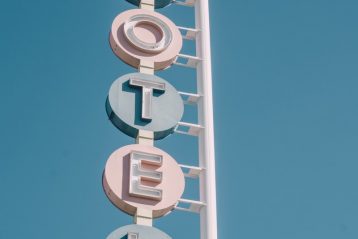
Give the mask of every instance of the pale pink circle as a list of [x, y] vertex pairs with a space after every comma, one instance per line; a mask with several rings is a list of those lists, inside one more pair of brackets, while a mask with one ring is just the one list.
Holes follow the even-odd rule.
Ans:
[[135, 34], [140, 40], [150, 42], [148, 43], [153, 43], [157, 42], [162, 39], [163, 35], [163, 34], [160, 29], [150, 24], [142, 23], [141, 23], [137, 25], [135, 29]]
[[[138, 68], [140, 64], [140, 60], [145, 60], [154, 62], [154, 66], [155, 70], [160, 70], [169, 67], [176, 59], [182, 47], [183, 42], [181, 34], [178, 28], [172, 21], [163, 15], [153, 11], [142, 9], [134, 9], [123, 12], [116, 17], [113, 22], [109, 39], [112, 50], [121, 60], [134, 67]], [[168, 47], [161, 52], [154, 53], [141, 50], [132, 45], [126, 37], [124, 31], [124, 25], [127, 20], [136, 15], [147, 15], [152, 16], [162, 21], [169, 29], [172, 35], [172, 40]], [[135, 30], [135, 32], [140, 39], [146, 39], [150, 43], [161, 38], [162, 33], [149, 24], [139, 24]]]
[[[103, 187], [106, 194], [110, 201], [121, 210], [131, 215], [135, 215], [137, 208], [140, 208], [152, 211], [153, 217], [159, 217], [165, 215], [173, 209], [184, 192], [185, 182], [184, 175], [180, 167], [172, 157], [161, 149], [146, 145], [135, 144], [125, 146], [113, 152], [107, 161], [103, 175]], [[162, 178], [161, 182], [151, 186], [162, 190], [162, 198], [159, 202], [151, 199], [136, 197], [129, 194], [129, 175], [130, 153], [134, 151], [160, 155], [162, 156], [162, 165], [155, 168], [155, 171], [162, 172]]]

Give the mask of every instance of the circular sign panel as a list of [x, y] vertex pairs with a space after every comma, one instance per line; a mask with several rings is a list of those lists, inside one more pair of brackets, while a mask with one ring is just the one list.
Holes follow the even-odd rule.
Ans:
[[183, 101], [179, 94], [173, 86], [159, 77], [152, 75], [140, 73], [131, 73], [123, 76], [117, 79], [112, 85], [109, 92], [106, 103], [106, 110], [110, 120], [116, 127], [126, 134], [134, 138], [137, 137], [139, 130], [154, 131], [154, 139], [161, 139], [173, 133], [175, 127], [181, 119], [184, 111]]
[[140, 225], [132, 224], [133, 225], [128, 225], [120, 228], [111, 233], [107, 238], [108, 239], [171, 239], [171, 237], [166, 234], [158, 229], [153, 227]]
[[[154, 0], [155, 2], [155, 7], [156, 9], [165, 7], [166, 6], [172, 3], [174, 1], [172, 0]], [[142, 0], [125, 0], [128, 2], [134, 5], [139, 6], [141, 1]]]
[[157, 70], [163, 69], [168, 67], [174, 62], [182, 47], [182, 38], [180, 32], [173, 22], [164, 16], [156, 12], [143, 9], [135, 9], [133, 10], [125, 11], [116, 17], [112, 25], [110, 36], [110, 44], [113, 51], [118, 57], [131, 66], [138, 68], [141, 60], [152, 62], [154, 62], [154, 69]]
[[121, 210], [131, 215], [135, 215], [138, 208], [151, 211], [153, 218], [159, 217], [164, 215], [171, 211], [177, 203], [183, 193], [185, 185], [185, 181], [183, 173], [180, 167], [174, 159], [167, 153], [155, 147], [146, 145], [135, 144], [133, 145], [128, 145], [117, 150], [110, 156], [106, 164], [103, 176], [103, 184], [104, 190], [110, 201]]

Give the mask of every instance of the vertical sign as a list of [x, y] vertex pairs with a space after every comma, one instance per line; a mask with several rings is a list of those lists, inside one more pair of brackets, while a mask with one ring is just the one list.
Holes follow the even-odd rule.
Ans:
[[[127, 135], [136, 139], [136, 143], [119, 148], [110, 156], [106, 164], [102, 180], [104, 190], [109, 200], [122, 211], [134, 217], [134, 224], [121, 227], [109, 235], [106, 239], [158, 239], [171, 238], [167, 234], [152, 226], [153, 219], [164, 216], [176, 209], [200, 214], [200, 223], [201, 239], [217, 239], [216, 216], [215, 168], [211, 73], [209, 19], [208, 0], [126, 0], [139, 8], [122, 12], [114, 19], [109, 38], [110, 46], [117, 57], [139, 71], [120, 76], [111, 86], [106, 102], [107, 115], [114, 126]], [[164, 151], [153, 146], [155, 140], [160, 140], [175, 132], [198, 137], [199, 147], [199, 166], [179, 165], [176, 160]], [[197, 69], [197, 93], [180, 93], [166, 80], [154, 75], [155, 71], [164, 70], [174, 64]], [[195, 7], [195, 28], [178, 27], [169, 19], [154, 10], [172, 4]], [[200, 182], [200, 199], [196, 201], [181, 198], [185, 188], [185, 177], [197, 178]], [[180, 122], [184, 111], [184, 103], [198, 105], [198, 123]], [[196, 41], [196, 56], [191, 56], [180, 54], [184, 39]]]

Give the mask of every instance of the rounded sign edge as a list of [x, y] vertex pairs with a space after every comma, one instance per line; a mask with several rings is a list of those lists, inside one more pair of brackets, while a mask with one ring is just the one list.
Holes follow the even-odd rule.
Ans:
[[[129, 215], [134, 216], [138, 207], [134, 204], [139, 204], [137, 203], [132, 204], [122, 199], [113, 191], [111, 186], [107, 179], [107, 168], [110, 160], [114, 161], [117, 153], [122, 153], [119, 151], [128, 151], [128, 149], [136, 151], [136, 147], [151, 148], [156, 151], [161, 153], [166, 156], [170, 160], [175, 163], [179, 170], [178, 171], [181, 176], [177, 177], [181, 179], [180, 186], [179, 190], [176, 196], [179, 198], [175, 201], [168, 203], [166, 207], [153, 210], [149, 208], [150, 206], [143, 204], [143, 208], [147, 209], [152, 211], [153, 218], [159, 218], [167, 215], [172, 212], [175, 207], [178, 203], [178, 201], [184, 193], [185, 187], [185, 176], [178, 163], [173, 157], [164, 151], [159, 148], [152, 146], [136, 144], [130, 144], [132, 145], [127, 145], [120, 148], [114, 151], [109, 157], [106, 163], [106, 165], [102, 175], [102, 183], [103, 189], [107, 197], [112, 204], [123, 212]], [[124, 153], [123, 158], [126, 157]], [[135, 149], [130, 149], [132, 147]]]
[[[184, 103], [181, 97], [175, 87], [169, 83], [169, 82], [162, 78], [154, 75], [149, 75], [141, 73], [131, 73], [118, 77], [112, 84], [109, 93], [106, 98], [105, 107], [107, 115], [112, 124], [118, 129], [125, 134], [135, 139], [138, 135], [139, 130], [145, 130], [150, 131], [154, 133], [154, 140], [160, 140], [174, 133], [175, 128], [180, 121], [184, 114]], [[160, 130], [154, 130], [139, 126], [126, 121], [122, 119], [117, 115], [112, 106], [109, 98], [112, 88], [118, 81], [122, 81], [124, 79], [129, 78], [132, 76], [150, 76], [157, 80], [163, 81], [168, 85], [175, 91], [178, 102], [180, 102], [180, 108], [176, 111], [179, 112], [177, 122], [170, 127]]]
[[[170, 5], [173, 1], [174, 0], [154, 0], [155, 2], [155, 7], [156, 9], [163, 8]], [[125, 0], [128, 2], [136, 6], [139, 6], [141, 1], [139, 0]]]
[[106, 239], [121, 239], [130, 233], [139, 233], [139, 237], [141, 235], [140, 233], [146, 234], [147, 237], [140, 237], [138, 238], [149, 239], [173, 239], [169, 235], [159, 229], [154, 227], [141, 225], [135, 224], [131, 224], [118, 228], [107, 236]]

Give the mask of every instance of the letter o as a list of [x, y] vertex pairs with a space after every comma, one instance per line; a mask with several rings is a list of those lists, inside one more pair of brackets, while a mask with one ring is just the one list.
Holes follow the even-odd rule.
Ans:
[[152, 62], [154, 62], [154, 70], [160, 70], [169, 67], [176, 59], [182, 47], [183, 42], [181, 34], [176, 25], [169, 19], [160, 13], [144, 9], [132, 9], [124, 12], [118, 15], [113, 22], [109, 39], [112, 50], [118, 57], [126, 63], [138, 69], [141, 60]]
[[[172, 33], [170, 29], [167, 24], [166, 24], [160, 19], [156, 17], [150, 15], [146, 15], [140, 14], [142, 15], [137, 15], [133, 16], [125, 22], [124, 27], [124, 33], [128, 41], [135, 47], [140, 50], [150, 53], [158, 53], [164, 51], [168, 47], [172, 40]], [[140, 25], [146, 25], [156, 30], [159, 40], [153, 43], [142, 41], [135, 33], [135, 27]]]

